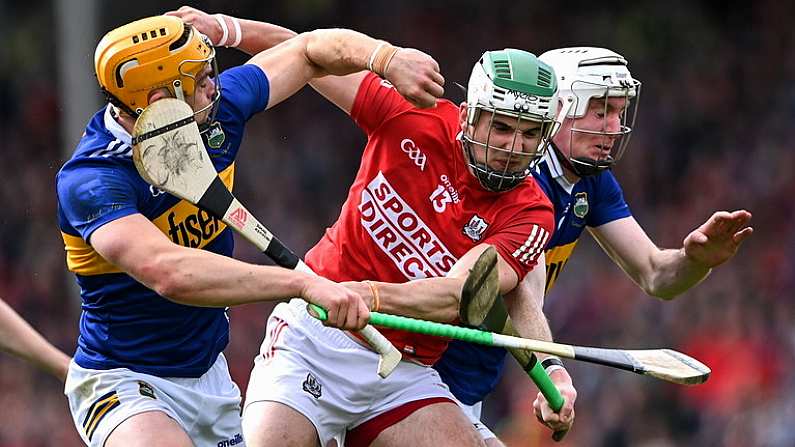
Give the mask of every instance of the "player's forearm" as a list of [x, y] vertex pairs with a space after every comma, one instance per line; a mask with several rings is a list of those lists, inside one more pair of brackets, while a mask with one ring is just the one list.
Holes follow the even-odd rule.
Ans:
[[253, 55], [273, 47], [297, 35], [295, 31], [274, 24], [243, 19], [239, 19], [241, 30], [241, 41], [237, 48], [242, 51], [250, 55]]
[[514, 328], [520, 337], [548, 341], [552, 341], [551, 330], [547, 319], [543, 312], [542, 305], [542, 301], [525, 292], [524, 288], [518, 287], [514, 291], [505, 296], [504, 300]]
[[548, 341], [552, 340], [551, 331], [543, 310], [546, 281], [546, 266], [545, 254], [541, 254], [532, 270], [528, 272], [515, 288], [505, 295], [504, 300], [515, 329], [520, 336]]
[[38, 346], [33, 342], [39, 337], [35, 330], [10, 307], [4, 301], [0, 301], [0, 349], [15, 355], [27, 358], [33, 349]]
[[[546, 341], [552, 341], [551, 329], [543, 310], [544, 297], [546, 280], [545, 255], [541, 255], [538, 263], [512, 291], [505, 296], [504, 301], [510, 317], [505, 326], [511, 326], [512, 331], [523, 337]], [[527, 366], [529, 358], [526, 352], [517, 356], [523, 366]], [[541, 353], [537, 353], [538, 359], [544, 359], [548, 355]]]
[[58, 378], [61, 382], [65, 382], [69, 363], [71, 358], [63, 352], [48, 342], [39, 335], [38, 338], [30, 343], [33, 347], [33, 354], [26, 356], [28, 360], [42, 370]]
[[[464, 283], [464, 279], [454, 278], [428, 278], [399, 284], [389, 283], [373, 283], [377, 289], [379, 296], [379, 303], [378, 310], [381, 312], [441, 322], [451, 322], [457, 318], [461, 292]], [[361, 295], [366, 296], [372, 295], [372, 291], [363, 291]]]
[[656, 252], [651, 258], [652, 269], [641, 282], [641, 286], [648, 294], [656, 297], [670, 300], [697, 284], [707, 277], [711, 269], [692, 260], [685, 255], [684, 249], [664, 249]]
[[341, 76], [368, 69], [368, 62], [372, 53], [382, 42], [356, 31], [345, 29], [321, 29], [302, 34], [306, 41], [306, 55], [309, 61], [328, 74]]
[[206, 307], [223, 307], [241, 304], [284, 299], [301, 296], [304, 290], [305, 281], [310, 275], [278, 267], [249, 264], [207, 251], [180, 247], [158, 255], [138, 279], [161, 295], [178, 303]]
[[46, 340], [11, 308], [0, 299], [0, 349], [20, 357], [64, 381], [66, 376], [69, 360], [68, 356], [56, 348]]

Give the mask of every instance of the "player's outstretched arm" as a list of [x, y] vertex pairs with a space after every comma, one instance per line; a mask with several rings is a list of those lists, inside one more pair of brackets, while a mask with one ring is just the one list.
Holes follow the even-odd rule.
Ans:
[[713, 268], [731, 259], [736, 253], [743, 241], [751, 235], [753, 230], [748, 224], [752, 216], [748, 211], [740, 210], [731, 212], [721, 211], [715, 213], [702, 225], [685, 237], [682, 249], [660, 249], [653, 243], [634, 218], [630, 217], [614, 221], [592, 229], [591, 233], [612, 259], [648, 294], [660, 298], [671, 299], [697, 284], [706, 277]]
[[293, 94], [311, 80], [327, 75], [341, 76], [370, 69], [389, 80], [402, 95], [417, 106], [428, 107], [435, 105], [436, 99], [443, 94], [443, 80], [437, 63], [429, 56], [416, 50], [397, 48], [355, 31], [343, 29], [323, 29], [301, 34], [255, 56], [248, 62], [260, 66], [268, 76], [271, 90], [268, 108], [277, 104]]
[[[392, 283], [371, 281], [347, 282], [344, 285], [359, 293], [368, 303], [370, 309], [385, 313], [441, 322], [451, 322], [458, 318], [463, 289], [471, 270], [482, 253], [491, 246], [483, 244], [473, 248], [458, 260], [451, 268], [446, 277], [437, 277], [413, 280], [403, 283]], [[502, 269], [498, 268], [499, 289], [504, 292], [516, 286], [517, 278], [516, 273], [497, 255], [497, 264], [503, 263]]]
[[457, 318], [462, 289], [465, 282], [464, 278], [445, 278], [420, 279], [402, 283], [391, 283], [376, 281], [346, 282], [342, 284], [361, 295], [371, 310], [389, 314], [447, 323], [452, 322]]
[[369, 311], [361, 296], [347, 288], [321, 277], [278, 267], [250, 264], [207, 251], [180, 246], [172, 242], [141, 214], [132, 214], [107, 223], [94, 231], [90, 238], [91, 245], [101, 256], [162, 296], [182, 304], [210, 307], [223, 307], [242, 304], [299, 297], [330, 310], [328, 325], [345, 329], [362, 329], [369, 318]]
[[[189, 6], [183, 6], [176, 10], [167, 12], [164, 14], [179, 17], [185, 22], [192, 25], [200, 32], [209, 37], [214, 46], [233, 46], [247, 54], [253, 55], [271, 48], [297, 35], [295, 31], [274, 24], [238, 18], [224, 14], [210, 14]], [[226, 31], [226, 38], [224, 41], [224, 27]]]
[[[251, 62], [263, 66], [271, 82], [271, 96], [268, 107], [272, 106], [288, 97], [308, 82], [324, 96], [349, 114], [359, 86], [364, 76], [363, 70], [372, 70], [392, 83], [398, 92], [414, 105], [420, 107], [432, 107], [443, 94], [444, 79], [436, 62], [428, 55], [415, 49], [394, 47], [383, 41], [378, 41], [362, 34], [349, 30], [318, 30], [301, 34], [298, 39], [304, 43], [295, 42], [285, 48], [276, 48], [298, 35], [292, 30], [268, 23], [239, 19], [221, 14], [211, 15], [191, 7], [184, 6], [176, 11], [171, 11], [165, 14], [177, 16], [190, 23], [216, 43], [233, 43], [238, 40], [235, 20], [240, 28], [239, 49], [254, 56]], [[224, 42], [222, 23], [227, 27], [227, 36]], [[295, 62], [301, 60], [302, 54], [309, 66]], [[339, 76], [321, 77], [327, 73]], [[287, 80], [274, 81], [277, 76]]]
[[452, 322], [459, 317], [462, 303], [467, 302], [466, 318], [477, 318], [482, 312], [486, 312], [497, 297], [499, 284], [498, 272], [496, 268], [497, 256], [494, 252], [479, 256], [490, 246], [485, 245], [473, 252], [478, 256], [466, 256], [453, 264], [446, 277], [433, 277], [413, 280], [402, 283], [392, 283], [371, 281], [349, 282], [343, 284], [359, 293], [368, 303], [371, 310], [396, 315], [441, 322]]
[[5, 302], [0, 298], [0, 350], [10, 353], [28, 361], [43, 370], [58, 378], [61, 382], [65, 381], [70, 358], [50, 343], [38, 332], [32, 327]]

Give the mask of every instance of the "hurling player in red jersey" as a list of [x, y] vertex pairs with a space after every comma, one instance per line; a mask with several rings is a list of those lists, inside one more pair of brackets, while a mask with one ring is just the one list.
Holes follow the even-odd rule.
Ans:
[[[467, 102], [457, 105], [442, 99], [431, 109], [418, 109], [398, 94], [394, 86], [375, 75], [322, 78], [312, 86], [347, 113], [368, 136], [360, 167], [337, 221], [306, 256], [306, 263], [317, 273], [339, 282], [378, 279], [350, 285], [369, 301], [373, 310], [444, 320], [453, 320], [464, 277], [481, 252], [491, 245], [497, 249], [501, 293], [509, 293], [528, 274], [538, 278], [535, 294], [523, 301], [507, 300], [520, 335], [534, 336], [538, 325], [547, 325], [537, 303], [543, 295], [544, 273], [543, 249], [553, 229], [552, 205], [529, 175], [531, 163], [539, 157], [552, 134], [557, 103], [555, 75], [551, 68], [526, 51], [510, 49], [486, 52], [475, 65], [470, 78]], [[435, 371], [430, 367], [446, 348], [447, 340], [397, 331], [382, 331], [404, 354], [404, 360], [386, 380], [375, 375], [378, 356], [350, 334], [323, 326], [307, 314], [303, 300], [278, 305], [269, 319], [268, 331], [252, 371], [244, 411], [244, 434], [248, 446], [280, 445], [315, 446], [345, 435], [345, 446], [462, 446], [484, 444]], [[284, 29], [273, 25], [240, 20], [246, 52], [255, 52], [276, 44]], [[571, 426], [575, 393], [567, 374], [553, 377], [567, 401], [560, 415], [548, 411], [546, 423], [557, 430]], [[228, 19], [185, 7], [174, 13], [211, 36], [223, 32], [217, 22]], [[383, 42], [370, 53], [369, 64], [388, 74], [393, 55], [404, 50]]]

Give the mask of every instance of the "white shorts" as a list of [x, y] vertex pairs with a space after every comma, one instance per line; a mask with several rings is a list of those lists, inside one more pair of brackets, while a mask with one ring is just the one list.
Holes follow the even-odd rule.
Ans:
[[411, 402], [432, 398], [440, 398], [454, 402], [453, 396], [434, 369], [403, 360], [385, 380], [377, 375], [378, 354], [357, 343], [342, 331], [326, 327], [308, 314], [303, 300], [295, 299], [288, 303], [279, 303], [269, 318], [265, 337], [255, 361], [246, 396], [243, 417], [247, 417], [246, 410], [253, 402], [272, 401], [282, 403], [298, 411], [310, 420], [316, 429], [322, 446], [335, 437], [340, 438], [346, 432], [386, 412]]
[[134, 372], [124, 368], [97, 370], [83, 368], [71, 361], [65, 386], [65, 392], [76, 428], [84, 442], [90, 446], [101, 447], [114, 429], [127, 419], [137, 414], [150, 411], [161, 411], [176, 421], [188, 435], [196, 447], [244, 446], [240, 415], [241, 398], [239, 388], [231, 379], [225, 357], [221, 353], [210, 370], [198, 378], [165, 378]]
[[478, 433], [480, 434], [483, 440], [493, 439], [498, 437], [481, 421], [482, 407], [482, 401], [471, 405], [464, 404], [459, 401], [455, 401], [462, 409], [464, 413], [469, 419]]

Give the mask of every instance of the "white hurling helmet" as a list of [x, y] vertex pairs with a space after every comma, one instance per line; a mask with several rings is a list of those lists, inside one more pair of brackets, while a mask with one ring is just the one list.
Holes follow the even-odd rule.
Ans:
[[608, 49], [591, 47], [575, 47], [550, 50], [541, 55], [539, 59], [553, 67], [557, 75], [561, 105], [558, 121], [562, 123], [565, 118], [576, 119], [584, 116], [591, 101], [602, 101], [606, 113], [609, 98], [621, 97], [626, 98], [627, 104], [621, 113], [620, 131], [583, 129], [572, 126], [569, 139], [576, 133], [582, 133], [604, 136], [611, 141], [609, 154], [598, 160], [585, 157], [573, 157], [571, 153], [564, 154], [574, 172], [580, 176], [593, 175], [610, 168], [620, 159], [626, 149], [634, 125], [640, 93], [641, 82], [633, 78], [628, 69], [628, 62], [624, 57]]

